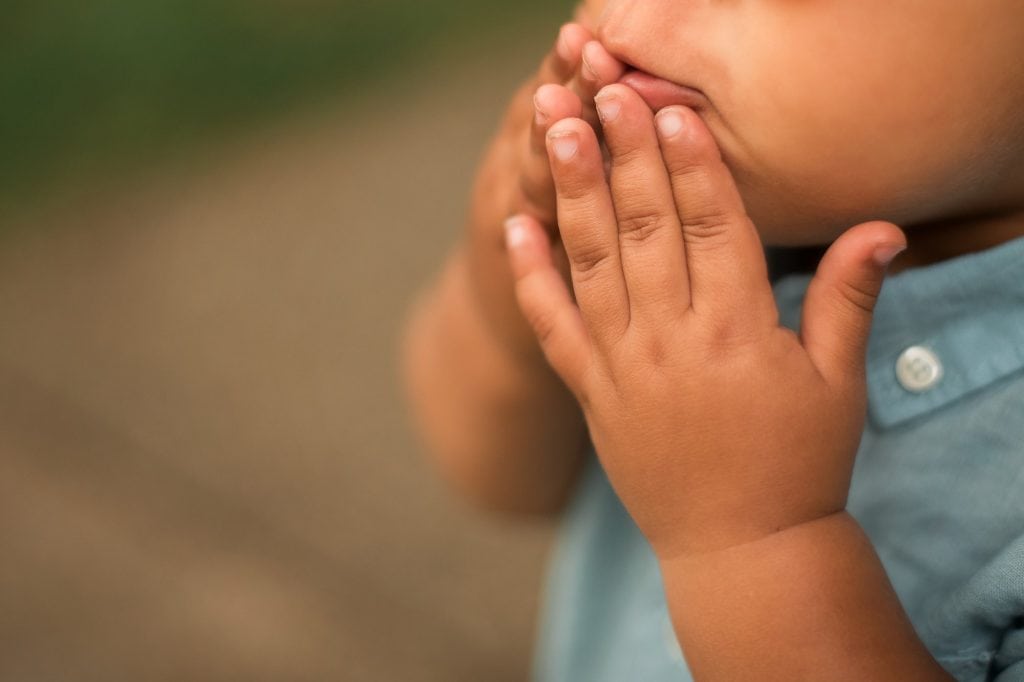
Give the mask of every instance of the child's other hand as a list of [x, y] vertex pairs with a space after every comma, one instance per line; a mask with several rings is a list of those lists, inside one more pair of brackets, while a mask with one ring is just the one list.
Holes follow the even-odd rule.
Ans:
[[660, 559], [736, 545], [844, 510], [866, 410], [865, 352], [874, 306], [889, 258], [906, 243], [901, 229], [877, 220], [850, 228], [827, 250], [806, 295], [800, 336], [780, 325], [760, 239], [708, 127], [691, 108], [672, 106], [655, 115], [637, 94], [625, 85], [610, 85], [599, 94], [605, 139], [611, 155], [610, 187], [594, 132], [584, 121], [570, 117], [552, 125], [546, 140], [557, 191], [557, 220], [569, 259], [578, 308], [554, 268], [542, 226], [528, 216], [514, 221], [508, 235], [518, 300], [552, 365], [581, 402], [597, 452], [613, 486]]
[[484, 304], [481, 308], [500, 337], [513, 348], [532, 352], [540, 362], [544, 361], [535, 337], [522, 316], [516, 303], [503, 238], [503, 222], [513, 214], [527, 214], [536, 219], [546, 230], [552, 243], [553, 262], [565, 281], [569, 282], [569, 268], [555, 223], [555, 192], [545, 146], [545, 136], [551, 123], [566, 117], [582, 117], [596, 126], [598, 121], [592, 98], [602, 86], [617, 81], [625, 68], [593, 40], [591, 32], [578, 23], [568, 23], [561, 27], [556, 41], [535, 75], [518, 90], [507, 111], [500, 129], [478, 171], [470, 212], [471, 267], [475, 287]]

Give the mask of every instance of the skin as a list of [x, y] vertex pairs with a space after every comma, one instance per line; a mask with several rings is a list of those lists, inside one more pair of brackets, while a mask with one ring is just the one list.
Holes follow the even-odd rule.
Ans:
[[593, 37], [592, 24], [569, 23], [560, 29], [536, 70], [512, 96], [511, 101], [478, 169], [463, 236], [449, 252], [441, 269], [410, 306], [404, 326], [399, 360], [412, 418], [435, 465], [456, 491], [483, 509], [519, 515], [557, 515], [566, 502], [589, 451], [588, 434], [578, 402], [545, 360], [531, 328], [517, 308], [501, 225], [510, 214], [521, 211], [541, 221], [552, 244], [553, 261], [566, 282], [569, 269], [555, 223], [555, 197], [544, 139], [550, 124], [567, 116], [579, 116], [596, 126], [593, 96], [601, 87], [618, 79], [624, 67], [601, 50], [598, 59], [584, 68], [583, 48]]
[[[604, 87], [596, 97], [611, 168], [605, 171], [599, 138], [587, 121], [567, 116], [548, 127], [547, 148], [556, 193], [557, 225], [569, 261], [572, 293], [552, 263], [550, 245], [538, 220], [522, 214], [506, 222], [506, 240], [518, 302], [550, 363], [578, 399], [604, 471], [659, 560], [675, 630], [696, 680], [809, 679], [829, 669], [831, 679], [949, 680], [918, 639], [865, 533], [844, 509], [866, 410], [865, 357], [873, 310], [890, 262], [912, 235], [903, 266], [927, 264], [1020, 236], [1023, 80], [1017, 46], [1024, 43], [1024, 12], [1007, 1], [916, 3], [711, 3], [647, 0], [606, 3], [597, 15], [595, 33], [607, 57], [705, 91], [714, 106], [695, 110], [675, 105], [653, 113], [639, 95], [621, 84]], [[831, 244], [808, 287], [800, 335], [780, 326], [763, 255], [763, 244]], [[569, 102], [572, 92], [556, 88], [549, 99]]]
[[[870, 264], [877, 245], [910, 242], [888, 269], [893, 272], [983, 249], [1024, 234], [1022, 152], [1021, 10], [1010, 0], [851, 1], [710, 3], [694, 0], [590, 1], [578, 12], [566, 64], [552, 69], [552, 55], [516, 95], [477, 175], [466, 232], [407, 330], [407, 370], [421, 426], [444, 468], [472, 497], [493, 508], [550, 512], [560, 508], [581, 459], [580, 425], [589, 430], [613, 484], [657, 553], [677, 635], [697, 680], [814, 679], [825, 669], [836, 679], [949, 680], [918, 640], [867, 537], [844, 509], [851, 461], [863, 422], [863, 345], [883, 272]], [[682, 173], [667, 174], [667, 142], [653, 132], [653, 117], [620, 89], [622, 132], [648, 136], [643, 155], [591, 112], [592, 95], [617, 78], [626, 64], [705, 91], [712, 107], [678, 112], [691, 123], [674, 154], [704, 150], [689, 177], [704, 182], [677, 192]], [[764, 297], [764, 262], [754, 255], [756, 242], [780, 245], [832, 244], [808, 291], [808, 323], [798, 338], [773, 325], [776, 313]], [[554, 134], [578, 133], [576, 162], [549, 164]], [[605, 298], [585, 293], [602, 279], [633, 286]], [[599, 174], [602, 138], [612, 158], [612, 187]], [[502, 245], [502, 220], [518, 213], [516, 238]], [[669, 324], [655, 323], [650, 311], [679, 301]], [[734, 426], [742, 418], [763, 429], [755, 444]], [[689, 507], [679, 507], [671, 483], [690, 487]], [[713, 456], [674, 457], [706, 449], [728, 466], [712, 466]], [[648, 258], [654, 269], [626, 265], [634, 257]], [[614, 208], [595, 223], [594, 205]], [[571, 210], [570, 195], [591, 214]], [[661, 198], [651, 195], [652, 180], [662, 185]], [[621, 267], [608, 268], [615, 246]], [[655, 380], [666, 369], [677, 382]]]
[[954, 0], [860, 1], [708, 3], [691, 0], [616, 0], [586, 4], [599, 40], [613, 56], [660, 77], [703, 90], [713, 107], [700, 113], [714, 136], [764, 242], [773, 245], [829, 244], [848, 226], [872, 219], [892, 221], [907, 230], [911, 246], [893, 266], [893, 272], [993, 246], [1024, 233], [1024, 69], [1018, 50], [1024, 42], [1024, 10], [1016, 0]]
[[[849, 229], [830, 247], [808, 289], [800, 335], [780, 325], [760, 238], [709, 130], [693, 110], [675, 105], [655, 115], [632, 89], [618, 84], [603, 88], [596, 98], [611, 159], [608, 179], [595, 131], [580, 118], [564, 118], [550, 127], [546, 138], [557, 198], [557, 221], [569, 262], [576, 302], [553, 264], [547, 235], [537, 220], [519, 215], [506, 223], [506, 241], [520, 305], [549, 362], [580, 402], [596, 452], [612, 485], [658, 559], [677, 636], [697, 680], [801, 679], [820, 669], [838, 669], [834, 679], [949, 679], [917, 638], [867, 538], [844, 508], [866, 411], [865, 356], [873, 309], [890, 260], [905, 246], [904, 234], [894, 224], [874, 220]], [[728, 599], [710, 598], [741, 584], [757, 597], [740, 609]], [[792, 614], [779, 626], [778, 613]]]

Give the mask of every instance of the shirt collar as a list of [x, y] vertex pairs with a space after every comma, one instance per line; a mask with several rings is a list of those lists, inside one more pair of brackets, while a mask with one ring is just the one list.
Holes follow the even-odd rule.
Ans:
[[[868, 411], [872, 422], [882, 428], [889, 428], [938, 409], [1010, 375], [1024, 369], [1024, 236], [987, 249], [892, 275], [886, 278], [875, 309], [867, 356]], [[797, 332], [800, 310], [812, 273], [798, 273], [783, 277], [774, 284], [782, 323]], [[916, 367], [910, 356], [916, 353], [921, 356]], [[940, 378], [928, 380], [939, 369]], [[918, 382], [912, 380], [916, 370]]]

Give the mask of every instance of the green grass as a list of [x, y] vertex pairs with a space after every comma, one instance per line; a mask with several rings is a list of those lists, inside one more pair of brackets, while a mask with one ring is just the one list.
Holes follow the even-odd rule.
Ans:
[[376, 78], [425, 50], [432, 42], [456, 39], [470, 29], [499, 27], [517, 17], [528, 15], [568, 16], [572, 2], [537, 0], [335, 0], [92, 0], [80, 4], [45, 0], [9, 0], [0, 23], [0, 205], [29, 198], [62, 179], [122, 171], [157, 155], [278, 114], [319, 97], [336, 96], [365, 79]]

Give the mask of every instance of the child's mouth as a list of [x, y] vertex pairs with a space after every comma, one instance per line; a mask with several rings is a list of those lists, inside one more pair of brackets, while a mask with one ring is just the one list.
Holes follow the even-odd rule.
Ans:
[[630, 69], [618, 81], [635, 90], [655, 112], [665, 107], [675, 105], [684, 105], [694, 109], [699, 110], [710, 106], [708, 99], [700, 90], [666, 80], [636, 69]]

